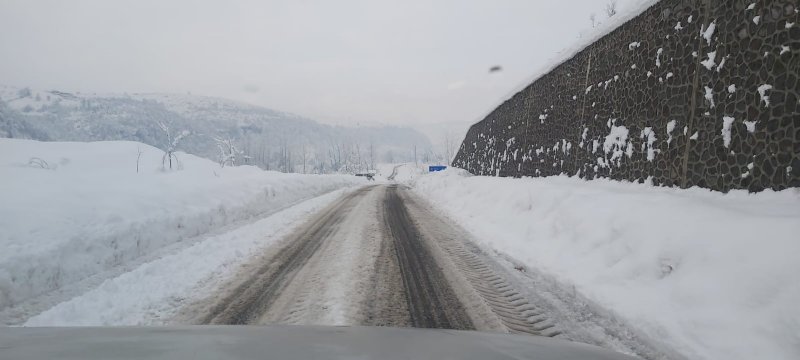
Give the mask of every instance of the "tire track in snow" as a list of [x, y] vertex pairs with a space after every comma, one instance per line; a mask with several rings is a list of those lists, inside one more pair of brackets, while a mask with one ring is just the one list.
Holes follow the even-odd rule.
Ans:
[[416, 196], [407, 191], [404, 192], [405, 202], [411, 210], [411, 215], [418, 227], [423, 230], [422, 234], [431, 247], [437, 247], [440, 251], [437, 260], [439, 266], [450, 269], [450, 282], [459, 284], [462, 291], [461, 297], [465, 299], [472, 297], [472, 315], [482, 322], [482, 328], [513, 333], [554, 337], [563, 334], [556, 327], [543, 310], [534, 305], [511, 284], [507, 280], [505, 274], [497, 270], [488, 263], [485, 255], [477, 247], [465, 240], [470, 237], [466, 232], [429, 210]]
[[[684, 359], [680, 355], [645, 337], [606, 310], [587, 299], [576, 295], [573, 290], [566, 291], [560, 287], [555, 280], [520, 266], [511, 257], [484, 249], [475, 243], [472, 236], [465, 230], [434, 210], [434, 206], [418, 196], [408, 196], [406, 202], [415, 221], [423, 223], [424, 235], [435, 243], [446, 255], [438, 261], [443, 265], [449, 261], [457, 269], [451, 277], [450, 282], [458, 282], [460, 277], [470, 283], [456, 288], [472, 288], [502, 324], [507, 332], [546, 336], [604, 347], [646, 359]], [[470, 309], [475, 313], [479, 306], [473, 305]], [[481, 320], [489, 320], [485, 313]]]
[[387, 190], [383, 205], [384, 220], [393, 239], [406, 296], [412, 326], [430, 328], [467, 329], [475, 329], [469, 316], [447, 281], [433, 256], [411, 220], [405, 205], [397, 193], [397, 185], [390, 185]]
[[263, 264], [254, 275], [236, 287], [234, 291], [216, 304], [206, 316], [198, 321], [203, 324], [249, 324], [257, 320], [269, 309], [276, 297], [293, 279], [297, 272], [316, 251], [347, 215], [353, 207], [372, 187], [365, 187], [347, 195], [321, 212], [311, 220], [307, 227], [302, 228], [290, 237], [289, 241], [272, 257], [270, 261]]

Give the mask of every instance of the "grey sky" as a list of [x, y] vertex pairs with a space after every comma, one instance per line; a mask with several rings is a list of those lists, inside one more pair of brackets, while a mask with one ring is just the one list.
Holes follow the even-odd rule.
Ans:
[[[595, 12], [601, 21], [606, 0], [450, 1], [310, 1], [227, 1], [1, 0], [0, 9], [0, 84], [89, 92], [184, 92], [229, 98], [308, 116], [326, 122], [349, 123], [425, 124], [447, 122], [473, 122], [499, 103], [500, 99], [590, 27], [589, 14]], [[489, 67], [501, 64], [503, 72], [488, 74]], [[620, 1], [620, 7], [633, 0]]]

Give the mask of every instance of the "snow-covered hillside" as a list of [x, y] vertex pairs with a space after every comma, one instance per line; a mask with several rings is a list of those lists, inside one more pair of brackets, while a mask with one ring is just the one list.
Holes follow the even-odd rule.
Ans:
[[568, 289], [572, 288], [623, 318], [654, 339], [659, 339], [691, 359], [800, 359], [800, 260], [800, 193], [795, 189], [754, 194], [738, 191], [723, 194], [701, 189], [672, 189], [603, 180], [586, 181], [564, 177], [518, 179], [470, 176], [461, 170], [453, 169], [440, 173], [414, 177], [415, 189], [492, 248], [557, 279]]
[[0, 85], [0, 137], [58, 141], [81, 141], [122, 140], [139, 141], [162, 149], [168, 147], [169, 142], [160, 124], [164, 124], [172, 133], [189, 132], [179, 145], [180, 150], [217, 161], [220, 154], [218, 140], [232, 139], [239, 153], [238, 163], [246, 163], [284, 172], [334, 172], [348, 170], [354, 162], [405, 161], [413, 158], [413, 147], [417, 146], [421, 151], [432, 148], [428, 138], [408, 127], [347, 127], [324, 125], [299, 116], [224, 99], [186, 94], [92, 94], [34, 90]]
[[[311, 198], [366, 181], [361, 178], [343, 175], [301, 175], [264, 171], [252, 166], [220, 167], [217, 163], [181, 152], [174, 170], [162, 169], [163, 151], [141, 143], [120, 141], [83, 143], [47, 142], [13, 139], [0, 139], [0, 271], [0, 322], [15, 322], [9, 309], [51, 292], [58, 291], [90, 278], [113, 275], [114, 270], [202, 240], [204, 235], [226, 226], [265, 216]], [[232, 246], [231, 251], [243, 251]]]

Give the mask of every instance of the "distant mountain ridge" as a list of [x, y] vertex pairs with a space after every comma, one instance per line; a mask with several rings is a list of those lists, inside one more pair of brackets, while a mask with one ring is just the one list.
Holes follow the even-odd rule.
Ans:
[[173, 135], [186, 131], [190, 133], [177, 145], [177, 150], [216, 160], [223, 160], [233, 144], [237, 164], [248, 163], [268, 169], [290, 172], [351, 172], [363, 170], [378, 162], [413, 161], [415, 145], [420, 153], [432, 147], [428, 138], [411, 128], [386, 126], [380, 127], [348, 127], [325, 125], [297, 115], [220, 98], [182, 94], [85, 94], [60, 91], [42, 91], [0, 85], [0, 137], [22, 138], [49, 141], [133, 140], [166, 149], [170, 146], [162, 123]]

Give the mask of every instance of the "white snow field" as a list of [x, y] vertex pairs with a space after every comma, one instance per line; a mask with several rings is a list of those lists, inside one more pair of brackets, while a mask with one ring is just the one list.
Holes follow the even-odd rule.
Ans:
[[800, 193], [797, 189], [753, 194], [737, 191], [724, 194], [697, 188], [687, 189], [659, 188], [648, 185], [599, 180], [588, 181], [567, 177], [529, 178], [518, 179], [470, 176], [462, 170], [451, 169], [444, 172], [416, 177], [412, 183], [418, 193], [429, 199], [443, 212], [471, 232], [487, 246], [550, 276], [611, 311], [650, 337], [661, 341], [690, 359], [800, 359]]
[[[0, 323], [19, 323], [31, 314], [79, 294], [108, 279], [137, 268], [125, 277], [139, 277], [140, 288], [108, 290], [121, 283], [108, 281], [95, 291], [108, 291], [130, 296], [126, 301], [145, 307], [166, 295], [185, 296], [186, 287], [239, 261], [268, 244], [284, 229], [340, 194], [336, 191], [365, 181], [354, 176], [285, 174], [260, 170], [252, 166], [224, 167], [210, 160], [180, 153], [173, 170], [162, 169], [162, 150], [140, 143], [123, 141], [80, 143], [0, 139], [0, 294]], [[120, 314], [126, 308], [106, 297], [106, 303], [88, 303], [96, 314], [92, 317], [75, 311], [71, 318], [65, 308], [76, 304], [62, 304], [60, 316], [44, 316], [36, 324], [126, 324], [149, 323], [143, 314]], [[168, 281], [157, 285], [143, 275], [156, 270]], [[161, 261], [161, 265], [145, 264], [155, 260]], [[181, 288], [175, 284], [182, 281], [188, 284]], [[52, 299], [51, 293], [66, 293]], [[115, 309], [103, 314], [104, 308]], [[82, 286], [88, 289], [68, 290]]]

